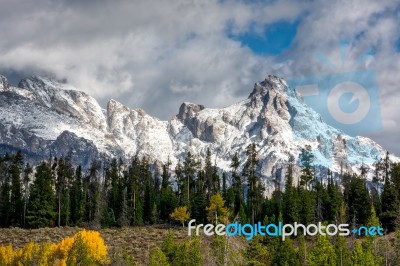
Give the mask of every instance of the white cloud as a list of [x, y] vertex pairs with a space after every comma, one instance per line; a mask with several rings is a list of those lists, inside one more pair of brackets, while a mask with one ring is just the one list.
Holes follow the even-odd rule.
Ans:
[[[371, 47], [377, 51], [370, 64], [377, 72], [380, 91], [384, 131], [372, 137], [389, 148], [388, 138], [400, 131], [399, 118], [395, 116], [397, 105], [394, 99], [400, 96], [398, 90], [399, 56], [393, 46], [398, 37], [397, 29], [399, 24], [398, 5], [395, 1], [290, 1], [220, 1], [216, 0], [192, 1], [41, 1], [9, 1], [0, 2], [0, 70], [11, 70], [23, 73], [51, 73], [61, 79], [66, 78], [70, 83], [94, 96], [104, 104], [110, 98], [116, 99], [130, 107], [141, 107], [151, 114], [167, 119], [177, 112], [180, 103], [184, 101], [196, 102], [213, 107], [225, 106], [247, 97], [254, 83], [268, 72], [286, 77], [331, 71], [315, 60], [315, 52], [320, 51], [336, 62], [340, 62], [339, 40], [346, 39], [350, 41], [351, 47], [348, 52], [348, 61], [352, 62]], [[293, 46], [279, 57], [257, 56], [250, 49], [227, 37], [228, 26], [234, 34], [250, 29], [260, 31], [267, 24], [282, 20], [295, 20], [302, 16]], [[400, 154], [400, 147], [395, 149]]]

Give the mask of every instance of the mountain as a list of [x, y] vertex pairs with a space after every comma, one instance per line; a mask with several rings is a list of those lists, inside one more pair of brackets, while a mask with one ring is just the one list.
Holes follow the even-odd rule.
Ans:
[[[243, 164], [246, 157], [246, 147], [252, 142], [256, 143], [260, 160], [258, 171], [262, 175], [269, 193], [274, 185], [283, 185], [285, 169], [290, 156], [298, 157], [302, 149], [307, 145], [311, 145], [315, 158], [315, 165], [320, 166], [319, 171], [331, 170], [336, 173], [343, 171], [358, 172], [362, 163], [369, 169], [369, 176], [373, 176], [373, 164], [377, 158], [384, 156], [386, 151], [376, 143], [366, 137], [352, 137], [326, 124], [316, 112], [305, 104], [303, 100], [281, 79], [270, 74], [264, 81], [255, 83], [253, 90], [247, 99], [222, 109], [207, 108], [202, 105], [185, 102], [180, 106], [178, 114], [169, 121], [163, 121], [151, 116], [141, 109], [131, 109], [114, 100], [109, 101], [106, 109], [102, 109], [95, 99], [67, 84], [41, 77], [24, 78], [17, 86], [10, 85], [5, 77], [0, 76], [0, 150], [5, 151], [23, 150], [27, 157], [35, 161], [49, 158], [50, 154], [54, 156], [66, 155], [71, 150], [74, 155], [74, 162], [87, 167], [93, 158], [121, 157], [127, 159], [135, 155], [146, 156], [153, 162], [166, 163], [169, 158], [173, 166], [189, 151], [199, 158], [204, 158], [208, 147], [218, 167], [222, 170], [229, 170], [232, 157], [237, 151]], [[399, 161], [397, 157], [392, 156], [392, 160]]]

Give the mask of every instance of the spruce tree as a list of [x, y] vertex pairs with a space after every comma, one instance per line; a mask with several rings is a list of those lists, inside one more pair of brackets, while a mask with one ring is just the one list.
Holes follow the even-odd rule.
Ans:
[[233, 155], [232, 162], [231, 161], [232, 176], [233, 186], [232, 184], [233, 190], [233, 194], [235, 195], [234, 202], [234, 213], [236, 216], [239, 212], [240, 207], [241, 207], [244, 202], [243, 197], [243, 187], [242, 189], [243, 183], [240, 174], [238, 173], [239, 165], [240, 167], [239, 156], [237, 152]]
[[157, 247], [151, 251], [149, 255], [149, 266], [168, 266], [170, 265], [166, 256], [160, 248]]
[[395, 187], [390, 180], [386, 180], [384, 186], [383, 191], [381, 196], [382, 204], [381, 209], [382, 207], [382, 212], [380, 216], [383, 225], [385, 229], [386, 228], [391, 231], [394, 230], [395, 226], [396, 226], [395, 222], [397, 217], [398, 217], [400, 208], [400, 204], [399, 195]]
[[371, 213], [371, 203], [368, 190], [366, 186], [365, 180], [363, 178], [356, 176], [351, 177], [348, 199], [349, 213], [350, 218], [355, 220], [358, 225], [362, 225], [367, 223], [370, 217]]
[[398, 194], [400, 195], [400, 163], [394, 163], [396, 164], [392, 164], [391, 173], [390, 171], [391, 177], [391, 181], [393, 184]]
[[84, 195], [86, 196], [85, 200], [86, 206], [85, 221], [90, 224], [97, 227], [100, 226], [101, 221], [103, 212], [102, 213], [102, 208], [104, 208], [104, 199], [102, 196], [100, 184], [100, 176], [101, 162], [93, 159], [89, 168], [88, 174], [85, 178], [84, 183]]
[[326, 236], [319, 235], [307, 259], [308, 264], [306, 265], [311, 266], [318, 266], [322, 265], [327, 266], [335, 266], [337, 265], [336, 258], [335, 249]]
[[243, 170], [243, 176], [247, 178], [248, 192], [248, 204], [250, 213], [248, 214], [251, 218], [251, 222], [254, 224], [260, 208], [263, 198], [263, 187], [260, 178], [257, 173], [256, 169], [258, 162], [256, 147], [255, 143], [251, 143], [246, 149], [247, 159], [245, 166]]
[[301, 174], [300, 179], [300, 185], [307, 189], [307, 190], [310, 189], [310, 184], [313, 178], [313, 164], [314, 156], [311, 149], [311, 146], [307, 145], [306, 146], [301, 152], [300, 157]]
[[352, 262], [351, 253], [348, 246], [346, 242], [347, 241], [345, 237], [341, 236], [337, 236], [336, 238], [335, 249], [337, 265], [341, 266], [350, 265], [351, 265]]
[[74, 172], [72, 164], [72, 153], [70, 152], [66, 158], [62, 157], [58, 160], [56, 168], [54, 172], [56, 173], [56, 191], [58, 214], [58, 226], [68, 225], [70, 221], [70, 196], [69, 191], [71, 183], [73, 178]]
[[315, 200], [314, 193], [302, 187], [297, 187], [297, 193], [300, 200], [301, 198], [301, 203], [299, 211], [299, 215], [300, 221], [303, 224], [307, 224], [314, 223], [315, 221]]
[[173, 212], [173, 210], [177, 207], [178, 203], [177, 197], [176, 197], [175, 193], [170, 185], [170, 180], [169, 182], [170, 177], [169, 168], [170, 164], [168, 160], [168, 163], [163, 165], [162, 170], [163, 168], [162, 177], [162, 183], [161, 187], [159, 203], [159, 207], [158, 207], [160, 219], [165, 222], [169, 220], [169, 214]]
[[299, 221], [299, 205], [297, 191], [295, 187], [293, 185], [293, 177], [294, 157], [290, 156], [288, 165], [286, 173], [286, 179], [285, 190], [283, 196], [283, 216], [285, 223], [293, 223]]
[[0, 170], [0, 187], [1, 191], [0, 196], [0, 217], [2, 218], [2, 222], [3, 226], [21, 226], [23, 222], [23, 202], [21, 174], [23, 170], [22, 168], [24, 163], [22, 154], [19, 150], [15, 155], [6, 155], [1, 163]]
[[11, 225], [16, 226], [21, 226], [22, 224], [23, 205], [22, 188], [21, 178], [20, 177], [23, 162], [22, 155], [19, 151], [15, 157], [10, 167], [11, 183], [10, 209], [10, 219]]
[[262, 243], [262, 238], [258, 236], [255, 237], [249, 241], [245, 252], [246, 265], [254, 265], [263, 266], [263, 265], [267, 266], [271, 264], [271, 257], [266, 246]]
[[135, 225], [141, 224], [143, 221], [143, 217], [142, 198], [140, 194], [142, 188], [140, 182], [141, 169], [141, 165], [140, 161], [136, 155], [132, 160], [128, 172], [127, 190], [128, 208], [128, 213], [130, 224]]
[[11, 178], [8, 169], [9, 169], [10, 159], [7, 153], [2, 159], [0, 162], [0, 176], [1, 180], [0, 187], [0, 221], [1, 227], [8, 227], [10, 223], [11, 215], [11, 201], [10, 197], [11, 189]]
[[207, 200], [210, 200], [212, 194], [216, 193], [215, 188], [216, 187], [214, 182], [214, 171], [211, 160], [211, 152], [209, 148], [207, 148], [205, 161], [204, 172], [205, 188], [205, 192], [207, 195]]
[[352, 254], [352, 265], [355, 266], [376, 266], [380, 265], [376, 259], [375, 259], [369, 246], [367, 247], [363, 246], [358, 239], [357, 241], [356, 239], [354, 246]]
[[154, 187], [151, 177], [149, 177], [145, 182], [144, 198], [144, 202], [143, 206], [144, 212], [143, 218], [145, 223], [149, 223], [151, 224], [155, 222], [156, 208], [156, 203]]
[[102, 224], [104, 226], [116, 226], [116, 221], [118, 217], [120, 209], [120, 202], [119, 195], [120, 197], [119, 184], [119, 175], [117, 161], [114, 157], [111, 161], [107, 163], [104, 168], [105, 176], [103, 186], [103, 195], [105, 195], [105, 207], [103, 211]]
[[[195, 182], [197, 170], [198, 170], [199, 164], [191, 153], [190, 150], [186, 155], [183, 165], [182, 173], [183, 175], [182, 190], [183, 192], [181, 200], [181, 204], [186, 203], [188, 207], [190, 204], [190, 197], [192, 193], [193, 195], [193, 189], [195, 186]], [[211, 189], [213, 188], [208, 188]]]
[[194, 193], [193, 197], [191, 201], [191, 209], [190, 207], [191, 212], [191, 216], [194, 220], [195, 218], [198, 223], [205, 223], [207, 218], [206, 208], [207, 204], [207, 196], [205, 192], [205, 191], [200, 189]]
[[82, 221], [84, 209], [84, 193], [82, 175], [82, 170], [80, 164], [76, 169], [74, 174], [70, 191], [69, 190], [70, 196], [69, 194], [70, 202], [70, 209], [71, 221], [72, 225], [79, 225]]
[[330, 222], [334, 223], [338, 221], [340, 208], [342, 201], [342, 196], [340, 190], [340, 189], [334, 182], [332, 177], [329, 177], [327, 187], [324, 194], [325, 196], [323, 200], [323, 214], [324, 220]]
[[26, 225], [26, 213], [29, 196], [30, 188], [31, 175], [33, 172], [33, 170], [29, 163], [27, 163], [24, 170], [23, 187], [23, 199], [24, 203], [23, 212], [23, 227], [27, 226]]
[[273, 263], [271, 264], [278, 266], [299, 266], [301, 265], [296, 251], [290, 238], [286, 238], [285, 241], [279, 240], [279, 242], [278, 246], [273, 255]]
[[29, 201], [26, 218], [29, 226], [35, 228], [50, 226], [55, 220], [56, 215], [55, 206], [55, 195], [53, 189], [53, 178], [51, 168], [47, 162], [42, 162], [36, 169], [35, 179], [31, 187]]

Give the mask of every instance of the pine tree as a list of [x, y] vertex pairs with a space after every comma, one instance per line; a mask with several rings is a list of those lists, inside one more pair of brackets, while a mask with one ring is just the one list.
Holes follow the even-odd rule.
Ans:
[[200, 189], [199, 190], [195, 192], [192, 198], [191, 202], [191, 206], [190, 210], [192, 219], [196, 219], [197, 222], [201, 223], [205, 223], [207, 219], [206, 207], [207, 205], [207, 196], [204, 190]]
[[350, 188], [348, 198], [349, 214], [351, 219], [355, 218], [355, 221], [360, 225], [366, 224], [371, 214], [371, 204], [368, 190], [365, 183], [365, 180], [360, 177], [354, 176], [350, 180]]
[[389, 153], [387, 150], [385, 158], [383, 160], [383, 168], [385, 181], [389, 179], [389, 175], [391, 171], [391, 168], [392, 164], [389, 157]]
[[227, 195], [227, 181], [225, 171], [222, 176], [222, 191], [221, 191], [223, 196], [224, 196], [225, 199]]
[[132, 160], [129, 169], [128, 174], [127, 187], [128, 211], [128, 215], [130, 220], [130, 224], [135, 225], [141, 224], [143, 221], [143, 213], [142, 198], [140, 194], [142, 188], [140, 183], [141, 167], [141, 163], [136, 155]]
[[144, 209], [144, 213], [143, 218], [145, 223], [149, 223], [151, 224], [155, 222], [156, 206], [156, 201], [155, 196], [154, 185], [151, 178], [149, 178], [149, 179], [145, 181], [144, 202], [143, 207]]
[[106, 173], [104, 185], [104, 193], [107, 198], [107, 208], [104, 209], [103, 225], [108, 226], [113, 226], [117, 225], [117, 221], [122, 213], [122, 193], [120, 179], [120, 175], [117, 161], [115, 158], [111, 160], [109, 167], [106, 167]]
[[369, 247], [367, 248], [363, 247], [361, 243], [357, 240], [356, 239], [354, 246], [352, 256], [352, 265], [355, 266], [376, 266], [380, 265], [375, 259], [370, 248]]
[[213, 189], [215, 189], [214, 178], [214, 171], [211, 160], [211, 152], [209, 148], [207, 148], [205, 161], [204, 172], [205, 188], [205, 192], [207, 195], [207, 200], [210, 200], [211, 196], [212, 195], [217, 192]]
[[55, 207], [55, 196], [54, 192], [52, 188], [53, 184], [53, 178], [51, 168], [47, 162], [42, 162], [36, 169], [35, 179], [31, 187], [30, 195], [27, 212], [27, 221], [29, 226], [32, 227], [37, 228], [49, 226], [53, 223], [56, 216]]
[[157, 247], [150, 252], [149, 259], [149, 266], [168, 266], [170, 265], [166, 256], [161, 249]]
[[71, 223], [74, 225], [79, 225], [82, 221], [84, 214], [84, 193], [82, 175], [82, 170], [80, 164], [76, 169], [74, 174], [70, 191], [69, 190], [70, 196], [69, 194], [70, 202], [70, 207]]
[[234, 214], [238, 214], [239, 210], [243, 203], [244, 202], [243, 197], [243, 188], [242, 190], [243, 183], [240, 174], [238, 173], [239, 165], [240, 167], [239, 156], [237, 152], [233, 156], [232, 160], [231, 165], [230, 164], [232, 170], [233, 192], [235, 196], [234, 203]]
[[351, 253], [349, 250], [349, 248], [346, 242], [346, 238], [342, 236], [338, 236], [336, 239], [335, 248], [336, 257], [337, 265], [341, 266], [350, 265], [351, 265], [352, 261], [351, 257]]
[[279, 244], [277, 248], [274, 253], [273, 259], [273, 263], [271, 264], [278, 266], [299, 266], [301, 265], [296, 251], [290, 238], [286, 238], [285, 241], [279, 240]]
[[178, 201], [174, 192], [171, 187], [169, 187], [161, 189], [160, 200], [159, 206], [160, 214], [160, 219], [163, 221], [168, 221], [169, 219], [169, 215], [178, 205]]
[[[181, 265], [186, 265], [201, 266], [203, 261], [201, 247], [198, 237], [194, 237], [188, 242], [187, 249], [183, 248], [184, 252], [182, 252], [183, 258], [177, 260], [181, 262]], [[184, 242], [183, 247], [185, 247], [185, 243]]]
[[170, 173], [169, 168], [171, 164], [168, 157], [168, 161], [167, 163], [162, 165], [162, 178], [161, 189], [165, 189], [169, 187], [170, 185]]
[[85, 178], [84, 183], [84, 191], [86, 207], [85, 208], [86, 211], [85, 216], [86, 217], [85, 221], [90, 224], [96, 227], [100, 226], [101, 221], [103, 212], [102, 209], [104, 206], [104, 200], [101, 194], [100, 179], [99, 172], [101, 168], [101, 161], [93, 160], [89, 168], [88, 174]]
[[382, 203], [382, 212], [380, 216], [382, 223], [384, 227], [391, 231], [395, 228], [395, 221], [398, 216], [400, 208], [400, 204], [399, 195], [395, 187], [388, 178], [385, 182], [383, 190], [381, 197]]
[[[395, 237], [393, 246], [394, 248], [394, 253], [392, 256], [391, 260], [391, 264], [389, 265], [400, 265], [400, 231], [396, 231], [394, 234]], [[385, 248], [386, 253], [387, 252], [387, 248]], [[387, 243], [387, 239], [385, 242]], [[388, 257], [387, 255], [386, 257]]]
[[154, 186], [154, 181], [151, 173], [149, 168], [149, 164], [147, 158], [143, 157], [140, 166], [140, 182], [142, 186], [143, 210], [143, 222], [148, 224], [155, 222], [156, 206], [156, 200]]
[[246, 153], [248, 157], [245, 166], [243, 170], [243, 176], [247, 178], [248, 188], [248, 202], [250, 214], [249, 215], [251, 218], [251, 222], [254, 224], [257, 215], [261, 206], [261, 203], [263, 199], [263, 188], [261, 183], [260, 178], [256, 172], [256, 167], [258, 163], [256, 148], [256, 145], [253, 143], [247, 147]]
[[171, 231], [169, 231], [165, 240], [162, 245], [162, 251], [165, 255], [167, 257], [168, 261], [171, 265], [178, 266], [182, 266], [189, 265], [198, 266], [202, 265], [203, 258], [202, 257], [201, 248], [199, 238], [195, 237], [190, 240], [186, 240], [180, 244], [175, 242]]
[[297, 191], [295, 187], [293, 185], [293, 177], [294, 157], [290, 155], [288, 166], [286, 173], [286, 178], [285, 191], [283, 195], [283, 216], [285, 223], [293, 223], [299, 221], [299, 205]]
[[311, 188], [310, 187], [310, 182], [312, 181], [313, 177], [313, 164], [314, 156], [311, 149], [311, 146], [307, 145], [306, 146], [301, 152], [300, 157], [301, 174], [300, 179], [300, 185], [307, 189]]
[[325, 215], [326, 221], [331, 222], [337, 222], [339, 218], [340, 207], [343, 201], [343, 197], [340, 190], [340, 187], [334, 183], [333, 178], [331, 177], [328, 182], [327, 189], [327, 194], [328, 198], [324, 205]]
[[182, 187], [182, 191], [185, 193], [182, 193], [181, 200], [181, 204], [186, 203], [188, 207], [190, 204], [190, 195], [194, 193], [193, 189], [195, 186], [196, 173], [198, 169], [199, 163], [200, 162], [197, 162], [193, 156], [190, 151], [186, 154], [186, 156], [183, 164], [182, 175], [183, 173]]
[[329, 266], [336, 266], [336, 258], [335, 249], [326, 236], [319, 235], [315, 243], [313, 248], [310, 253], [307, 259], [308, 265], [311, 266], [318, 266], [322, 265]]
[[169, 214], [173, 212], [173, 211], [178, 205], [178, 201], [176, 196], [171, 186], [170, 185], [170, 180], [169, 182], [170, 177], [169, 168], [170, 163], [168, 162], [167, 164], [163, 165], [162, 180], [158, 210], [159, 210], [159, 218], [163, 221], [165, 222], [169, 220]]
[[25, 228], [26, 224], [26, 211], [29, 197], [30, 185], [31, 178], [30, 177], [33, 172], [33, 170], [29, 163], [27, 163], [24, 170], [23, 187], [24, 187], [23, 192], [23, 199], [24, 203], [23, 212], [23, 225]]
[[10, 223], [11, 215], [11, 201], [10, 197], [11, 189], [11, 178], [8, 170], [9, 166], [9, 163], [10, 159], [8, 154], [6, 154], [2, 159], [0, 162], [0, 182], [1, 180], [0, 187], [0, 221], [1, 227], [8, 227]]
[[161, 248], [163, 252], [166, 256], [167, 257], [169, 262], [173, 263], [177, 250], [178, 246], [176, 242], [174, 240], [172, 231], [169, 230], [166, 237], [163, 242], [162, 244], [162, 248]]
[[70, 218], [70, 196], [69, 191], [70, 187], [73, 177], [72, 156], [71, 151], [66, 158], [62, 157], [57, 161], [55, 170], [56, 176], [56, 191], [58, 214], [58, 226], [64, 225], [68, 225]]
[[395, 187], [398, 194], [400, 195], [400, 163], [394, 163], [396, 164], [392, 164], [391, 172], [391, 181]]
[[299, 244], [298, 253], [298, 258], [301, 266], [305, 266], [307, 265], [309, 248], [308, 247], [307, 243], [303, 234], [300, 234], [298, 237], [298, 246]]
[[19, 150], [15, 156], [10, 167], [11, 183], [10, 209], [10, 219], [11, 225], [16, 226], [22, 226], [23, 203], [22, 190], [22, 185], [20, 176], [22, 171], [23, 159], [22, 153]]
[[300, 212], [299, 216], [301, 223], [305, 224], [309, 224], [315, 222], [315, 200], [314, 193], [304, 188], [298, 186], [297, 191], [297, 193], [300, 200], [301, 198], [301, 203], [299, 212]]
[[270, 265], [271, 261], [271, 258], [267, 248], [265, 245], [263, 245], [261, 237], [257, 236], [248, 242], [248, 245], [245, 252], [246, 264], [247, 265], [254, 265], [261, 266], [265, 265], [266, 266]]

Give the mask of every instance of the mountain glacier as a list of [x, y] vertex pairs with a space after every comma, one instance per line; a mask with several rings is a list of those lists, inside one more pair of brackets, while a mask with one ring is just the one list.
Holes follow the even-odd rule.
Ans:
[[[311, 145], [315, 158], [314, 164], [322, 169], [329, 169], [336, 173], [343, 171], [358, 172], [362, 163], [369, 169], [369, 177], [373, 176], [373, 163], [387, 152], [379, 145], [366, 137], [352, 137], [326, 124], [316, 112], [305, 104], [292, 88], [288, 87], [285, 81], [275, 76], [269, 75], [265, 80], [255, 83], [253, 90], [247, 99], [222, 109], [205, 108], [201, 105], [186, 102], [182, 104], [177, 115], [169, 121], [163, 121], [151, 116], [141, 109], [131, 109], [114, 100], [109, 101], [106, 109], [102, 109], [95, 99], [83, 92], [76, 90], [73, 86], [42, 77], [33, 77], [24, 79], [16, 86], [10, 85], [5, 77], [0, 76], [0, 143], [2, 151], [23, 150], [27, 157], [35, 161], [46, 159], [51, 155], [56, 156], [66, 155], [70, 150], [74, 153], [74, 162], [87, 167], [92, 159], [99, 158], [121, 157], [127, 159], [135, 155], [148, 157], [151, 162], [164, 163], [170, 160], [173, 167], [189, 151], [200, 159], [204, 159], [208, 148], [213, 155], [213, 160], [221, 171], [229, 171], [232, 156], [237, 152], [243, 164], [246, 157], [246, 147], [251, 143], [256, 143], [260, 162], [257, 170], [263, 177], [268, 194], [276, 184], [283, 185], [286, 165], [291, 155], [297, 159], [303, 147]], [[398, 157], [392, 156], [392, 160], [399, 161]]]

